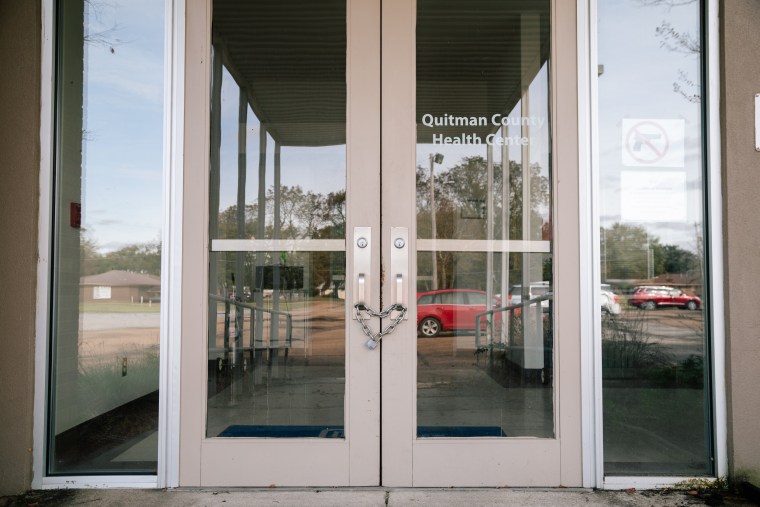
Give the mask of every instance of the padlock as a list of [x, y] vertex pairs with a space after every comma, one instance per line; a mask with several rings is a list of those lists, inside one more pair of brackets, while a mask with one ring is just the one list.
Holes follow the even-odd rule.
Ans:
[[366, 344], [369, 350], [373, 350], [377, 347], [378, 343], [378, 342], [372, 339], [369, 339]]

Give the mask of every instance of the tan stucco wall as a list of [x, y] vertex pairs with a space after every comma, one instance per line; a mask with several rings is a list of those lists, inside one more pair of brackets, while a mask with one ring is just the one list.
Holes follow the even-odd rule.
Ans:
[[39, 2], [26, 0], [1, 0], [0, 5], [0, 130], [0, 402], [0, 494], [18, 493], [30, 487], [32, 468], [32, 420], [34, 373], [34, 348], [39, 169], [39, 150], [40, 11]]
[[760, 288], [760, 214], [757, 203], [760, 192], [760, 153], [754, 150], [754, 95], [760, 92], [760, 6], [759, 0], [723, 0], [722, 5], [721, 34], [723, 77], [722, 81], [723, 141], [722, 148], [725, 210], [724, 219], [726, 266], [727, 367], [729, 415], [729, 457], [732, 476], [739, 478], [746, 473], [754, 484], [760, 484], [760, 313], [758, 309], [758, 292]]

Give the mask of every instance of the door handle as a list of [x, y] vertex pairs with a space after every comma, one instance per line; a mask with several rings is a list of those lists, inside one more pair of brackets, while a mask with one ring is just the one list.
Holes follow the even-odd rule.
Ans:
[[[386, 308], [379, 311], [373, 311], [367, 304], [371, 298], [371, 270], [371, 229], [367, 227], [354, 227], [354, 272], [356, 273], [353, 296], [354, 308], [354, 318], [359, 321], [365, 335], [369, 338], [365, 345], [371, 350], [376, 349], [383, 336], [392, 333], [401, 322], [407, 318], [407, 308], [405, 304], [407, 297], [404, 287], [404, 278], [408, 276], [408, 232], [406, 228], [391, 228], [392, 248], [390, 258], [390, 271], [392, 276], [390, 280], [390, 300], [394, 302]], [[384, 328], [375, 333], [369, 326], [369, 322], [374, 316], [382, 320], [388, 318], [392, 321]]]
[[408, 292], [411, 288], [409, 284], [405, 287], [404, 280], [409, 280], [409, 246], [408, 229], [405, 227], [391, 227], [391, 236], [390, 269], [393, 282], [391, 285], [391, 301], [395, 304], [408, 306], [409, 297]]
[[371, 274], [371, 264], [372, 248], [371, 227], [354, 227], [354, 234], [353, 238], [354, 250], [353, 254], [354, 272], [353, 302], [355, 307], [356, 304], [367, 305], [370, 303], [372, 297]]
[[366, 283], [366, 278], [364, 273], [359, 273], [357, 279], [357, 295], [355, 299], [356, 304], [366, 304], [366, 293], [365, 289]]

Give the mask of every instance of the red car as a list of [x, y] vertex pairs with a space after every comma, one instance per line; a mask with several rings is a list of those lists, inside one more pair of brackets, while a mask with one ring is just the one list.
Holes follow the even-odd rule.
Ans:
[[500, 301], [498, 297], [493, 297], [492, 305], [487, 309], [487, 296], [484, 291], [469, 289], [447, 289], [434, 291], [418, 293], [417, 298], [417, 317], [418, 335], [425, 337], [435, 337], [442, 331], [475, 330], [475, 316], [491, 308], [500, 307]]
[[690, 310], [698, 310], [701, 306], [701, 301], [698, 297], [689, 295], [678, 289], [665, 286], [642, 286], [636, 288], [629, 299], [629, 304], [645, 310], [652, 310], [658, 307], [678, 307]]

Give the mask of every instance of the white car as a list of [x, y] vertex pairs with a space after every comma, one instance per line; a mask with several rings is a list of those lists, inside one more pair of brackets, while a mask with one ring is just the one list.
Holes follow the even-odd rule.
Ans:
[[[548, 281], [541, 282], [534, 282], [529, 285], [529, 299], [533, 299], [542, 296], [551, 296], [551, 287]], [[507, 305], [509, 306], [520, 305], [522, 298], [522, 285], [518, 284], [510, 287], [507, 301]], [[544, 311], [548, 311], [549, 305], [548, 299], [541, 302]]]
[[621, 306], [617, 295], [612, 291], [612, 287], [608, 284], [601, 284], [600, 293], [601, 306], [602, 312], [611, 315], [619, 315], [621, 312]]
[[[613, 292], [612, 287], [608, 284], [601, 284], [600, 294], [601, 306], [602, 312], [611, 315], [619, 315], [621, 312], [621, 307], [618, 296]], [[530, 284], [529, 291], [530, 291], [529, 298], [533, 299], [540, 296], [551, 295], [551, 288], [548, 282], [535, 282]], [[508, 306], [517, 305], [521, 303], [522, 295], [522, 285], [514, 285], [510, 288], [507, 303]], [[548, 311], [549, 301], [545, 300], [541, 302], [545, 312]]]

